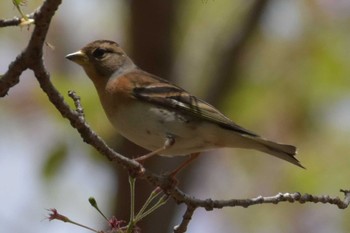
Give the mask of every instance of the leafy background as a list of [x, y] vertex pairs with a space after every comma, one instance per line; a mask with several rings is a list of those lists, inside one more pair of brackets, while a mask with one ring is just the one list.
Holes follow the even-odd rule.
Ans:
[[[350, 1], [317, 0], [301, 1], [275, 0], [269, 2], [266, 12], [235, 67], [225, 67], [237, 70], [234, 83], [228, 92], [216, 106], [236, 122], [268, 138], [297, 145], [299, 149], [298, 157], [308, 169], [303, 170], [258, 152], [233, 149], [214, 150], [203, 155], [194, 167], [190, 167], [182, 188], [194, 196], [213, 199], [242, 198], [296, 191], [318, 194], [340, 195], [339, 188], [349, 188], [350, 84], [350, 69], [348, 56], [350, 51]], [[66, 224], [44, 220], [47, 213], [45, 209], [53, 207], [73, 219], [99, 229], [104, 228], [103, 221], [89, 205], [87, 199], [91, 196], [95, 197], [107, 214], [113, 214], [121, 210], [117, 195], [128, 195], [128, 190], [119, 186], [120, 168], [113, 166], [82, 142], [79, 136], [48, 102], [30, 72], [25, 72], [20, 81], [0, 103], [0, 198], [2, 202], [0, 210], [0, 229], [4, 232], [87, 232]], [[55, 48], [45, 47], [45, 60], [54, 83], [64, 96], [70, 90], [75, 90], [81, 96], [87, 119], [94, 129], [110, 144], [117, 148], [122, 142], [106, 119], [92, 85], [80, 68], [65, 59], [65, 55], [78, 49], [90, 41], [103, 38], [118, 41], [132, 57], [137, 56], [132, 40], [133, 1], [77, 1], [63, 1], [54, 19], [47, 40]], [[179, 85], [203, 98], [210, 95], [211, 87], [216, 80], [216, 68], [224, 51], [231, 42], [229, 36], [237, 31], [253, 2], [249, 1], [199, 1], [170, 1], [177, 10], [170, 19], [172, 25], [169, 51], [153, 51], [171, 56], [171, 73], [167, 74]], [[332, 206], [317, 204], [280, 204], [256, 206], [247, 209], [231, 208], [209, 212], [198, 210], [187, 232], [350, 232], [349, 210], [341, 211]], [[1, 28], [0, 37], [0, 73], [5, 73], [8, 65], [25, 46], [32, 28]], [[10, 18], [18, 14], [10, 1], [0, 1], [0, 18]], [[180, 220], [182, 207], [169, 203], [164, 208], [176, 208], [169, 218], [168, 232]], [[29, 1], [22, 11], [31, 13], [42, 1]], [[156, 170], [165, 171], [162, 163], [176, 164], [179, 160], [158, 158], [160, 162]], [[148, 7], [146, 14], [157, 14], [157, 8]], [[150, 37], [156, 36], [158, 24], [154, 24], [154, 30], [149, 31]], [[148, 70], [162, 76], [166, 75], [159, 66], [160, 72]], [[141, 59], [137, 64], [141, 67], [146, 67]], [[158, 224], [150, 220], [154, 230]]]

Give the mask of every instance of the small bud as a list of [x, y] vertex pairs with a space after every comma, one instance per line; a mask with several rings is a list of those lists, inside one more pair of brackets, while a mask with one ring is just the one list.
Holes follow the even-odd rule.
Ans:
[[90, 197], [88, 200], [91, 205], [96, 208], [97, 208], [97, 203], [94, 197]]

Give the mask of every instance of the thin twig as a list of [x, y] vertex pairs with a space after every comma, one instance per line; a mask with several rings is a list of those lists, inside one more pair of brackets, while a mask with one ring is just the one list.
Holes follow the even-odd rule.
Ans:
[[17, 57], [10, 65], [6, 73], [1, 76], [0, 81], [0, 97], [6, 96], [10, 88], [14, 86], [19, 82], [19, 78], [23, 71], [29, 68], [32, 69], [39, 63], [42, 63], [42, 55], [43, 47], [52, 18], [61, 3], [62, 0], [46, 0], [39, 9], [32, 13], [35, 22], [35, 27], [32, 34], [28, 44], [26, 48]]
[[36, 24], [30, 40], [27, 46], [22, 53], [18, 55], [14, 62], [11, 63], [8, 70], [0, 79], [0, 96], [5, 96], [11, 87], [17, 84], [20, 76], [24, 70], [29, 69], [33, 70], [42, 90], [46, 93], [50, 101], [64, 117], [68, 119], [70, 123], [79, 133], [84, 141], [92, 146], [103, 155], [111, 161], [116, 161], [134, 174], [139, 174], [139, 178], [146, 179], [149, 183], [162, 188], [165, 193], [173, 198], [178, 203], [186, 203], [187, 209], [180, 224], [174, 231], [177, 233], [185, 232], [194, 212], [196, 208], [201, 207], [207, 210], [218, 209], [225, 207], [229, 207], [240, 206], [245, 208], [253, 205], [270, 203], [277, 204], [281, 202], [318, 203], [325, 203], [335, 205], [340, 209], [344, 209], [348, 207], [350, 202], [350, 190], [341, 190], [345, 196], [344, 201], [337, 197], [331, 197], [327, 195], [319, 196], [309, 194], [291, 193], [280, 193], [274, 196], [266, 197], [259, 196], [255, 198], [247, 199], [215, 200], [209, 199], [203, 200], [192, 197], [181, 191], [178, 187], [174, 186], [172, 180], [165, 176], [160, 176], [145, 169], [138, 163], [112, 150], [90, 127], [85, 121], [83, 109], [79, 98], [74, 92], [69, 94], [73, 99], [76, 106], [76, 111], [72, 110], [61, 95], [53, 85], [50, 80], [50, 76], [45, 67], [43, 61], [43, 48], [50, 23], [53, 16], [62, 0], [46, 0], [40, 8], [35, 12], [34, 17]]
[[35, 13], [30, 13], [32, 14], [27, 15], [28, 20], [22, 19], [24, 18], [15, 17], [11, 19], [0, 19], [0, 28], [4, 27], [15, 26], [24, 26], [29, 24], [34, 23], [34, 18], [33, 20], [34, 14]]
[[79, 117], [81, 121], [85, 121], [85, 117], [84, 110], [81, 104], [81, 100], [80, 96], [77, 95], [75, 91], [70, 91], [72, 90], [68, 91], [68, 96], [72, 98], [74, 102], [76, 108], [76, 112]]
[[15, 17], [12, 19], [0, 19], [0, 27], [18, 26], [22, 21], [21, 18]]
[[204, 208], [209, 211], [215, 209], [220, 209], [224, 207], [233, 207], [238, 206], [246, 208], [253, 205], [262, 204], [277, 204], [281, 202], [291, 202], [289, 203], [298, 202], [301, 204], [308, 203], [319, 203], [335, 205], [340, 209], [345, 209], [349, 206], [350, 202], [350, 190], [341, 190], [345, 196], [343, 200], [338, 197], [331, 197], [328, 195], [322, 195], [300, 194], [299, 192], [291, 193], [279, 193], [274, 196], [265, 197], [259, 196], [254, 198], [240, 199], [221, 200], [203, 199], [198, 199], [188, 195], [184, 193], [179, 189], [175, 188], [171, 195], [178, 203], [186, 203], [187, 205], [191, 205]]
[[92, 146], [103, 155], [107, 157], [111, 161], [115, 161], [120, 164], [127, 168], [136, 171], [144, 170], [140, 164], [135, 161], [128, 158], [116, 152], [107, 145], [91, 128], [80, 116], [77, 112], [73, 111], [65, 101], [63, 97], [53, 85], [51, 81], [49, 75], [45, 69], [44, 65], [42, 63], [36, 65], [33, 69], [41, 88], [47, 95], [50, 101], [56, 108], [60, 112], [63, 117], [68, 119], [73, 127], [77, 129], [81, 136], [84, 141]]
[[183, 216], [182, 221], [180, 224], [174, 227], [174, 233], [182, 233], [186, 232], [189, 224], [191, 220], [193, 215], [196, 208], [194, 206], [188, 205], [186, 210]]

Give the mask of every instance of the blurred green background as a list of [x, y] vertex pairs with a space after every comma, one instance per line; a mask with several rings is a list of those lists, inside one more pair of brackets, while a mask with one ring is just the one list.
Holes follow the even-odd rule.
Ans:
[[[237, 123], [272, 140], [296, 145], [299, 150], [298, 158], [308, 170], [303, 170], [259, 152], [234, 149], [215, 150], [204, 154], [179, 177], [181, 187], [185, 192], [200, 198], [224, 199], [274, 195], [279, 192], [304, 192], [315, 194], [340, 195], [339, 188], [349, 188], [350, 164], [350, 68], [349, 64], [350, 44], [350, 1], [317, 0], [297, 1], [282, 0], [262, 1], [257, 5], [254, 1], [209, 0], [205, 1], [119, 0], [87, 1], [77, 0], [63, 2], [53, 19], [47, 40], [55, 48], [45, 47], [44, 56], [52, 81], [73, 107], [72, 101], [67, 96], [67, 90], [74, 90], [81, 96], [88, 123], [116, 150], [131, 155], [138, 155], [140, 151], [120, 138], [105, 117], [92, 84], [80, 68], [64, 58], [66, 54], [75, 51], [94, 39], [109, 39], [117, 41], [140, 67], [159, 76], [169, 79], [196, 95], [211, 102]], [[10, 90], [9, 95], [0, 100], [0, 201], [0, 232], [87, 232], [65, 223], [42, 221], [47, 214], [45, 209], [53, 207], [73, 219], [101, 230], [107, 226], [86, 201], [90, 196], [94, 196], [106, 214], [126, 219], [128, 215], [128, 190], [126, 172], [108, 162], [80, 139], [79, 135], [48, 101], [31, 72], [25, 71], [19, 84]], [[339, 210], [334, 206], [319, 204], [284, 204], [264, 205], [247, 208], [227, 208], [209, 212], [199, 209], [195, 213], [188, 232], [265, 232], [309, 233], [350, 232], [349, 210]], [[8, 65], [26, 45], [33, 29], [12, 27], [0, 30], [0, 73], [6, 72]], [[144, 232], [171, 232], [172, 227], [180, 222], [185, 207], [170, 202], [140, 224]], [[154, 171], [163, 172], [175, 166], [182, 159], [156, 158], [149, 165]], [[10, 0], [0, 2], [0, 18], [11, 18], [18, 14]], [[138, 201], [142, 202], [153, 187], [140, 180], [136, 188]], [[22, 10], [28, 13], [40, 6], [41, 1], [30, 0]]]

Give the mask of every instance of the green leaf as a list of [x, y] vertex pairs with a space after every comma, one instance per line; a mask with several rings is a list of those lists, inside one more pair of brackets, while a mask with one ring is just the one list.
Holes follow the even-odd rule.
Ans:
[[12, 0], [12, 2], [21, 15], [23, 19], [24, 18], [27, 22], [28, 18], [22, 11], [20, 7], [23, 6], [25, 6], [27, 4], [27, 0]]

